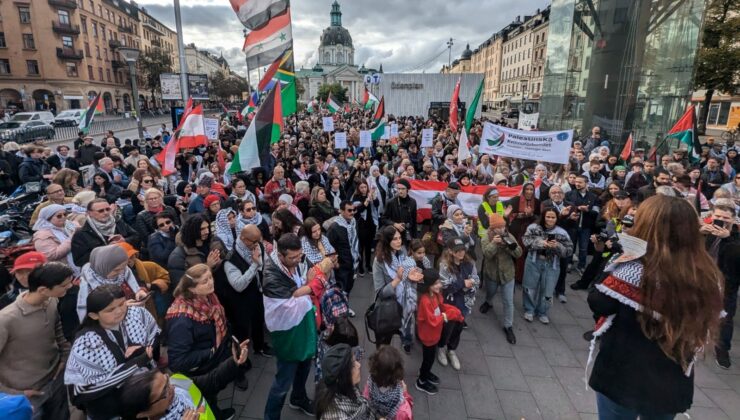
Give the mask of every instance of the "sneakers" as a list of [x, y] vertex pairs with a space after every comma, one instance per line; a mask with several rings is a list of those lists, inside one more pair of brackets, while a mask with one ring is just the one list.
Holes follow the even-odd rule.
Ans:
[[298, 402], [289, 401], [289, 407], [293, 409], [298, 410], [302, 412], [308, 416], [315, 416], [314, 405], [310, 399], [306, 398], [305, 400]]
[[434, 374], [430, 371], [428, 375], [427, 382], [429, 382], [435, 385], [439, 385], [440, 381], [440, 378], [436, 375]]
[[558, 299], [560, 302], [561, 303], [567, 303], [567, 298], [564, 294], [560, 294], [559, 296], [558, 294]]
[[591, 330], [584, 332], [582, 336], [585, 341], [590, 342], [593, 340], [594, 336], [594, 331], [592, 330]]
[[534, 318], [532, 313], [527, 313], [526, 311], [523, 315], [523, 318], [527, 321], [532, 323]]
[[437, 358], [439, 363], [443, 366], [448, 366], [448, 361], [447, 354], [445, 350], [446, 349], [439, 347], [437, 353]]
[[467, 325], [466, 321], [463, 321], [463, 329], [468, 329], [468, 323]]
[[449, 362], [453, 369], [458, 370], [458, 372], [461, 368], [460, 362], [454, 350], [450, 350], [449, 352], [448, 350], [447, 356], [449, 360]]
[[715, 348], [716, 363], [720, 368], [725, 369], [729, 369], [731, 366], [731, 362], [728, 351], [720, 348]]
[[539, 321], [543, 324], [549, 324], [550, 322], [549, 317], [546, 316], [546, 315], [542, 315], [538, 317]]
[[415, 386], [417, 390], [424, 392], [429, 395], [435, 395], [437, 394], [438, 390], [437, 386], [429, 381], [422, 381], [421, 379], [417, 379], [416, 383], [415, 381]]
[[484, 302], [479, 308], [479, 311], [483, 314], [487, 313], [488, 311], [492, 309], [492, 304], [491, 306], [488, 302]]
[[516, 338], [512, 327], [504, 327], [503, 330], [506, 336], [506, 341], [513, 345], [516, 344]]
[[349, 317], [354, 318], [356, 315], [355, 311], [354, 311], [350, 308], [348, 308], [348, 313]]

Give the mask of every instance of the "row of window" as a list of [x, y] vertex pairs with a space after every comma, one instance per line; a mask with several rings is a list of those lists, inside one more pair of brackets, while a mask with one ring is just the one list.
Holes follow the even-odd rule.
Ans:
[[[37, 60], [26, 60], [26, 64], [27, 74], [32, 76], [36, 76], [40, 75], [39, 65]], [[8, 59], [0, 59], [0, 74], [5, 75], [10, 75], [11, 71], [10, 60]]]
[[[97, 67], [97, 80], [112, 83], [123, 84], [125, 81], [125, 77], [119, 72], [112, 72], [111, 69], [104, 69], [101, 67]], [[26, 65], [27, 75], [32, 76], [36, 76], [40, 75], [40, 68], [37, 60], [26, 60]], [[0, 75], [11, 75], [11, 65], [9, 59], [0, 59]], [[66, 71], [68, 77], [79, 77], [77, 64], [72, 62], [65, 63]], [[87, 66], [89, 80], [96, 81], [96, 76], [92, 65]]]
[[118, 26], [127, 26], [131, 27], [135, 32], [137, 28], [121, 15], [116, 15], [116, 13], [106, 8], [104, 8], [99, 4], [97, 8], [96, 8], [93, 0], [88, 0], [88, 5], [86, 8], [84, 0], [78, 0], [78, 5], [81, 10], [85, 10], [90, 12], [103, 19], [103, 18], [114, 25], [117, 23]]

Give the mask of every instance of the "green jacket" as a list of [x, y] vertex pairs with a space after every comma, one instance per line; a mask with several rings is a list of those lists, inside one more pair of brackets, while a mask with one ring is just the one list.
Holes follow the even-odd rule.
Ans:
[[[515, 279], [515, 259], [522, 255], [522, 247], [517, 243], [516, 248], [510, 249], [504, 245], [498, 245], [491, 239], [489, 239], [489, 235], [485, 235], [481, 240], [481, 246], [484, 259], [482, 267], [482, 279], [485, 280], [495, 281], [502, 285]], [[516, 242], [514, 236], [507, 232], [506, 235], [510, 240]]]

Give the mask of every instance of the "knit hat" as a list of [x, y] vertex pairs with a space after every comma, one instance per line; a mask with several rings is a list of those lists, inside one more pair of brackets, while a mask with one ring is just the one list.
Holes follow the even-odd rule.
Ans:
[[121, 242], [116, 244], [118, 246], [122, 248], [126, 253], [129, 258], [133, 255], [138, 253], [139, 251], [132, 246], [132, 245], [125, 242]]
[[279, 202], [281, 201], [286, 203], [287, 205], [291, 205], [293, 202], [293, 198], [291, 195], [287, 194], [283, 194], [279, 196], [278, 201]]
[[429, 269], [424, 269], [422, 273], [423, 273], [423, 280], [418, 286], [418, 290], [423, 293], [431, 287], [436, 281], [440, 279], [439, 272], [438, 270], [431, 268]]
[[47, 262], [45, 255], [39, 252], [35, 251], [31, 251], [21, 255], [14, 262], [13, 267], [11, 271], [13, 273], [18, 270], [25, 269], [32, 269]]
[[452, 219], [453, 216], [456, 211], [461, 210], [461, 207], [457, 205], [449, 205], [447, 209], [446, 215], [448, 219]]
[[504, 228], [506, 225], [505, 219], [500, 215], [498, 213], [494, 213], [489, 216], [489, 228], [492, 229]]
[[342, 368], [346, 366], [348, 362], [348, 359], [352, 357], [352, 349], [348, 344], [340, 343], [331, 347], [325, 352], [323, 360], [321, 362], [323, 380], [328, 385], [336, 384], [342, 374]]
[[411, 187], [409, 181], [405, 179], [400, 179], [395, 183], [397, 184], [405, 186], [407, 189], [411, 189]]
[[188, 184], [186, 181], [179, 181], [176, 186], [176, 194], [181, 197], [185, 195], [185, 189]]
[[219, 198], [217, 195], [213, 194], [209, 194], [204, 200], [204, 205], [206, 209], [209, 209], [212, 204], [216, 202], [219, 202]]
[[495, 173], [493, 179], [493, 183], [494, 185], [498, 185], [499, 183], [504, 182], [507, 180], [507, 177], [501, 173]]
[[94, 248], [90, 255], [89, 263], [92, 270], [103, 278], [107, 278], [107, 275], [112, 272], [115, 268], [128, 260], [128, 256], [125, 250], [121, 247], [115, 244]]

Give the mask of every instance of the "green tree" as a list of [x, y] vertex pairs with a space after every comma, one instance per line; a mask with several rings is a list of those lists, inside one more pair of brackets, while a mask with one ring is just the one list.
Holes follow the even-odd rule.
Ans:
[[246, 80], [231, 75], [227, 75], [222, 72], [214, 72], [209, 76], [210, 94], [216, 96], [218, 99], [226, 101], [235, 96], [241, 99], [242, 92], [246, 92], [248, 90], [248, 86]]
[[715, 91], [724, 92], [732, 94], [737, 90], [740, 79], [740, 16], [737, 12], [740, 8], [740, 0], [710, 0], [706, 6], [704, 27], [702, 37], [702, 44], [699, 50], [697, 59], [698, 65], [695, 73], [694, 84], [696, 88], [705, 88], [706, 92], [698, 123], [700, 131], [704, 132], [710, 103]]
[[151, 50], [140, 55], [138, 62], [138, 67], [141, 79], [144, 84], [143, 88], [149, 91], [154, 98], [156, 92], [160, 91], [160, 74], [172, 72], [172, 60], [170, 55], [158, 48], [152, 48]]
[[332, 84], [322, 84], [319, 88], [318, 97], [321, 102], [325, 102], [329, 95], [331, 94], [333, 97], [340, 105], [348, 100], [347, 93], [347, 89], [343, 87], [338, 83], [334, 83]]

